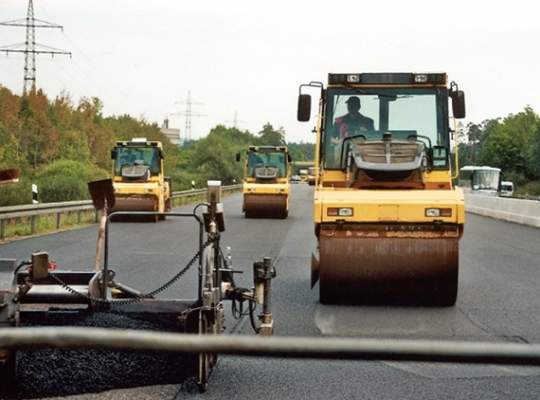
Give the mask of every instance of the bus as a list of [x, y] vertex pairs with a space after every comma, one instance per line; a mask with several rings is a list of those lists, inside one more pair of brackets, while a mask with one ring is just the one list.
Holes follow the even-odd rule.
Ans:
[[499, 194], [501, 183], [502, 174], [501, 173], [501, 169], [487, 166], [463, 166], [460, 170], [458, 185], [464, 189], [464, 191], [496, 196]]

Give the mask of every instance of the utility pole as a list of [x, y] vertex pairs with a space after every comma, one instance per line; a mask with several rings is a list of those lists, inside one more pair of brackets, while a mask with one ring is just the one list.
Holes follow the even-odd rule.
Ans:
[[170, 115], [181, 116], [185, 117], [185, 140], [191, 140], [192, 132], [191, 125], [191, 121], [193, 117], [203, 117], [207, 116], [206, 114], [196, 113], [192, 112], [192, 105], [204, 105], [204, 103], [192, 101], [191, 96], [191, 92], [192, 91], [188, 90], [186, 100], [179, 102], [175, 102], [175, 104], [184, 104], [186, 109], [182, 112], [173, 113]]
[[71, 58], [71, 52], [66, 51], [49, 46], [36, 43], [35, 38], [35, 28], [51, 28], [63, 30], [63, 26], [35, 18], [34, 13], [33, 0], [29, 0], [28, 3], [26, 18], [15, 20], [0, 22], [1, 26], [22, 27], [26, 27], [26, 39], [24, 43], [19, 43], [11, 45], [0, 46], [0, 52], [4, 52], [7, 55], [11, 53], [23, 53], [25, 57], [23, 95], [27, 94], [31, 91], [35, 91], [36, 87], [36, 55], [44, 54], [48, 54], [54, 57], [54, 55], [69, 55]]

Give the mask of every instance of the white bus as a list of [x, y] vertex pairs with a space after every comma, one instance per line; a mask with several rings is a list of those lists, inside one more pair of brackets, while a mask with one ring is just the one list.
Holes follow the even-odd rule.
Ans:
[[483, 194], [496, 196], [499, 194], [501, 183], [501, 169], [487, 166], [465, 166], [460, 169], [460, 173], [458, 183], [464, 190]]

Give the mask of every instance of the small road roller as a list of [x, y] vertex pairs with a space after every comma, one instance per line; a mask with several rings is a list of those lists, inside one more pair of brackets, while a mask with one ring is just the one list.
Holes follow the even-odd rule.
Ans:
[[[287, 218], [290, 188], [289, 182], [291, 157], [286, 146], [249, 146], [245, 163], [243, 190], [243, 208], [246, 218]], [[241, 160], [241, 153], [237, 153], [236, 158], [238, 162]]]
[[[145, 138], [134, 138], [130, 141], [118, 141], [111, 152], [111, 157], [113, 161], [112, 173], [115, 193], [115, 208], [109, 211], [152, 211], [163, 213], [171, 210], [172, 204], [171, 180], [164, 175], [164, 154], [161, 142], [155, 141], [149, 141]], [[156, 220], [165, 218], [164, 214], [156, 214], [142, 219]], [[114, 219], [129, 219], [127, 215], [122, 218], [118, 217]]]
[[364, 73], [338, 74], [330, 73], [326, 89], [322, 82], [311, 82], [299, 88], [298, 121], [309, 121], [311, 112], [311, 95], [304, 92], [309, 88], [320, 93], [315, 166], [314, 221], [319, 250], [312, 255], [312, 288], [319, 280], [320, 302], [335, 304], [351, 303], [370, 304], [414, 304], [448, 306], [455, 305], [458, 289], [458, 252], [464, 226], [464, 198], [461, 189], [452, 185], [458, 162], [452, 168], [451, 137], [452, 131], [449, 126], [449, 98], [451, 102], [454, 120], [465, 116], [464, 92], [453, 82], [448, 85], [446, 73]]

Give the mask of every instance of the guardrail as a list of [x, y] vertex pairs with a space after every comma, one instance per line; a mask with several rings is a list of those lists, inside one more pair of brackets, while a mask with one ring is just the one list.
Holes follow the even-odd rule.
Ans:
[[[81, 201], [74, 201], [36, 204], [0, 207], [0, 240], [4, 240], [6, 236], [6, 232], [8, 223], [14, 220], [23, 219], [30, 219], [30, 234], [35, 234], [37, 230], [38, 217], [45, 215], [56, 215], [56, 230], [60, 229], [62, 222], [62, 216], [71, 213], [76, 213], [76, 223], [80, 225], [83, 212], [94, 212], [94, 222], [98, 221], [99, 216], [93, 205], [91, 200], [83, 200]], [[207, 193], [207, 188], [196, 189], [172, 192], [173, 206], [176, 200], [180, 199], [189, 200], [193, 198], [201, 197]], [[241, 190], [242, 184], [222, 186], [223, 194]]]
[[478, 194], [473, 194], [465, 193], [465, 207], [467, 212], [530, 226], [540, 228], [540, 201], [523, 199], [489, 196]]
[[182, 353], [213, 353], [246, 356], [294, 358], [368, 360], [445, 362], [462, 363], [483, 363], [505, 365], [531, 365], [540, 366], [540, 345], [524, 343], [463, 342], [451, 341], [425, 340], [318, 337], [266, 337], [242, 335], [201, 335], [168, 333], [149, 331], [78, 327], [44, 327], [28, 328], [0, 328], [0, 349], [79, 348], [96, 348], [114, 350], [155, 351], [168, 351]]

